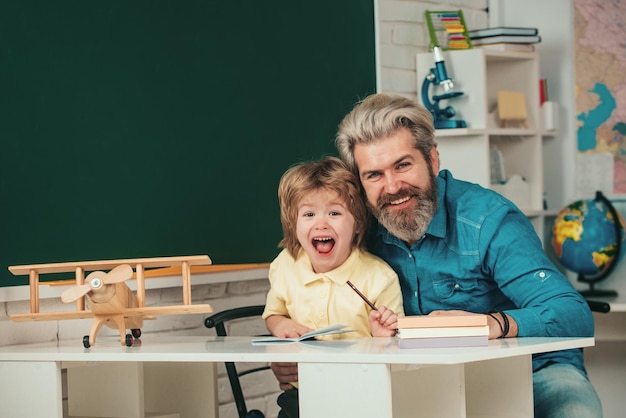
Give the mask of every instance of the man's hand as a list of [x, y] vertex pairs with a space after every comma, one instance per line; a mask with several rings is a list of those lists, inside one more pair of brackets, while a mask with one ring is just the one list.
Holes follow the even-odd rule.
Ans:
[[295, 388], [289, 383], [292, 382], [298, 381], [298, 370], [297, 363], [279, 362], [272, 362], [269, 366], [279, 382], [280, 389], [284, 391], [289, 390]]
[[[502, 336], [502, 322], [498, 323], [499, 319], [501, 321], [505, 320], [500, 315], [506, 315], [505, 313], [499, 314], [492, 316], [487, 314], [487, 321], [489, 328], [489, 339], [495, 339]], [[450, 311], [432, 311], [428, 316], [443, 316], [466, 315], [483, 315], [459, 310], [452, 310]], [[518, 334], [518, 330], [517, 323], [513, 319], [513, 318], [507, 315], [507, 319], [509, 320], [509, 331], [505, 337], [516, 337]]]

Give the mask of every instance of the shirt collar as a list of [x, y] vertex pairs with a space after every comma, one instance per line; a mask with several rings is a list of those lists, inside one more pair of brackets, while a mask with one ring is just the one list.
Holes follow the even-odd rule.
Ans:
[[328, 272], [322, 273], [317, 273], [313, 271], [309, 257], [304, 250], [301, 250], [296, 261], [296, 265], [303, 273], [304, 284], [308, 284], [322, 278], [327, 278], [335, 283], [339, 285], [345, 285], [349, 278], [351, 273], [354, 269], [355, 264], [359, 262], [360, 255], [361, 253], [359, 249], [354, 249], [344, 263], [343, 263], [338, 267]]

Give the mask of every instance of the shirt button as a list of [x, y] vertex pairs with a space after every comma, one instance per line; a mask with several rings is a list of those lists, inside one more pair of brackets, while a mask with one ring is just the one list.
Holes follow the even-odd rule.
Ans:
[[542, 272], [539, 272], [539, 277], [541, 278], [545, 278], [546, 274], [544, 271], [540, 271]]
[[456, 289], [459, 289], [460, 287], [460, 286], [458, 283], [454, 285], [455, 290]]
[[322, 318], [324, 315], [324, 313], [320, 311], [319, 313], [318, 311], [318, 317]]

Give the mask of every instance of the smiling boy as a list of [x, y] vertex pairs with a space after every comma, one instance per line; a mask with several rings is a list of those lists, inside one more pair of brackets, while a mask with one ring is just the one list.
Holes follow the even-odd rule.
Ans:
[[[376, 336], [392, 336], [396, 334], [397, 315], [403, 315], [402, 299], [397, 274], [382, 260], [364, 250], [364, 238], [369, 221], [368, 213], [361, 196], [358, 180], [342, 161], [334, 157], [327, 157], [318, 161], [299, 164], [290, 168], [281, 179], [278, 192], [283, 232], [284, 236], [279, 245], [283, 250], [270, 265], [269, 276], [271, 287], [268, 293], [263, 317], [270, 332], [277, 337], [296, 337], [313, 330], [336, 324], [345, 324], [356, 332], [327, 336], [334, 339]], [[297, 417], [297, 389], [291, 389], [279, 396], [278, 403], [282, 409], [278, 418]], [[378, 310], [371, 309], [348, 284], [348, 280], [375, 305]]]

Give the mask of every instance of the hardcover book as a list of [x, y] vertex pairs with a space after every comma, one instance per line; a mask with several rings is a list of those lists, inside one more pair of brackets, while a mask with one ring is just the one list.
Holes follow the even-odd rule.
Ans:
[[398, 346], [400, 349], [423, 348], [435, 348], [458, 347], [473, 347], [488, 346], [488, 336], [467, 336], [463, 337], [449, 337], [427, 338], [398, 339]]
[[419, 315], [412, 316], [398, 317], [397, 327], [400, 330], [407, 328], [418, 328], [455, 327], [461, 327], [484, 326], [488, 325], [486, 315], [439, 315], [435, 316]]
[[489, 336], [489, 327], [485, 325], [486, 326], [474, 326], [452, 327], [422, 328], [409, 328], [399, 329], [397, 335], [398, 339], [423, 338], [459, 337], [480, 336]]
[[473, 30], [468, 31], [469, 36], [472, 40], [480, 38], [498, 36], [534, 36], [538, 35], [538, 29], [529, 27], [492, 27], [494, 28], [489, 28]]
[[472, 44], [475, 46], [490, 44], [508, 43], [513, 44], [533, 44], [541, 42], [541, 37], [538, 35], [534, 36], [500, 36], [488, 37], [476, 39], [472, 39]]

